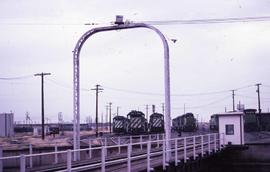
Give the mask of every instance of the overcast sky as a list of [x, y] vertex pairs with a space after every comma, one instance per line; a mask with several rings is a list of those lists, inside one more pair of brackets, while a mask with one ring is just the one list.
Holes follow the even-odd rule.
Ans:
[[[38, 0], [0, 0], [0, 43], [1, 59], [0, 78], [32, 75], [32, 77], [10, 80], [0, 80], [0, 112], [14, 112], [16, 121], [25, 120], [25, 113], [28, 112], [33, 121], [40, 121], [40, 77], [34, 77], [33, 74], [43, 72], [49, 72], [53, 75], [45, 76], [45, 116], [56, 122], [58, 112], [62, 112], [64, 121], [71, 121], [73, 117], [73, 59], [72, 52], [80, 36], [92, 28], [108, 25], [115, 20], [115, 15], [123, 15], [127, 19], [135, 22], [146, 21], [159, 21], [246, 17], [270, 16], [270, 0], [206, 0], [202, 1], [192, 0], [172, 0], [168, 1], [150, 0], [118, 0], [114, 1], [92, 0], [63, 1], [48, 0], [44, 1]], [[154, 26], [162, 31], [168, 40], [177, 39], [175, 43], [169, 41], [170, 54], [172, 106], [172, 118], [184, 113], [184, 103], [187, 111], [199, 115], [199, 120], [208, 121], [211, 114], [224, 111], [225, 107], [232, 111], [232, 98], [230, 90], [240, 88], [235, 93], [236, 104], [240, 101], [248, 108], [257, 108], [257, 96], [255, 84], [262, 83], [261, 90], [261, 106], [263, 111], [268, 111], [270, 100], [270, 86], [269, 75], [270, 53], [269, 49], [270, 41], [270, 21], [263, 21], [259, 22], [247, 22], [208, 24], [188, 24], [158, 25]], [[100, 95], [100, 114], [106, 114], [105, 105], [109, 102], [113, 103], [112, 113], [116, 113], [116, 106], [120, 106], [120, 115], [125, 115], [132, 109], [140, 110], [145, 112], [145, 104], [155, 104], [157, 112], [161, 112], [161, 103], [165, 102], [162, 95], [164, 91], [163, 79], [163, 48], [160, 39], [153, 31], [145, 29], [128, 30], [105, 32], [96, 34], [86, 41], [81, 52], [80, 64], [81, 74], [81, 121], [84, 122], [87, 116], [95, 114], [95, 91], [86, 91], [98, 84], [102, 85], [104, 90]], [[216, 94], [202, 95], [192, 95], [199, 93], [208, 93], [220, 92]], [[99, 23], [95, 26], [83, 25], [86, 23]], [[180, 96], [184, 94], [190, 96]], [[135, 94], [139, 92], [144, 94]]]

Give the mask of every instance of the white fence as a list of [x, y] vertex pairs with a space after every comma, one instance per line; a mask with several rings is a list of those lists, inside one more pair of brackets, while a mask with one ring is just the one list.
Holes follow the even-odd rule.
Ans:
[[[213, 133], [213, 134], [200, 135], [187, 137], [174, 138], [169, 140], [171, 147], [170, 151], [166, 149], [164, 136], [160, 135], [140, 136], [124, 138], [123, 137], [109, 138], [111, 142], [115, 142], [115, 145], [108, 145], [108, 138], [103, 138], [101, 141], [103, 146], [95, 147], [92, 146], [93, 140], [89, 139], [88, 141], [89, 147], [84, 149], [58, 151], [57, 145], [54, 152], [32, 154], [32, 146], [29, 147], [29, 154], [24, 154], [17, 156], [2, 157], [3, 153], [0, 148], [0, 172], [3, 172], [3, 167], [5, 167], [5, 162], [10, 160], [19, 162], [19, 172], [25, 172], [27, 168], [31, 169], [36, 167], [33, 163], [33, 159], [38, 158], [45, 158], [49, 156], [54, 159], [52, 165], [58, 165], [63, 169], [62, 172], [66, 171], [70, 172], [85, 169], [85, 170], [93, 168], [100, 168], [102, 172], [105, 172], [108, 166], [121, 163], [121, 164], [126, 163], [126, 170], [130, 172], [133, 167], [132, 165], [132, 161], [139, 160], [146, 160], [145, 170], [149, 171], [153, 168], [152, 163], [154, 160], [153, 156], [163, 167], [164, 170], [167, 166], [166, 157], [166, 152], [170, 152], [170, 161], [174, 161], [176, 166], [182, 159], [184, 164], [190, 158], [196, 159], [198, 155], [204, 156], [207, 153], [215, 152], [224, 146], [223, 140], [224, 134]], [[77, 152], [84, 152], [88, 155], [87, 159], [89, 163], [86, 165], [81, 166], [72, 159], [72, 155]], [[113, 158], [115, 154], [119, 154], [119, 158]], [[59, 161], [60, 154], [64, 160]], [[142, 141], [147, 137], [148, 141]], [[111, 150], [111, 154], [107, 152]], [[95, 155], [93, 158], [93, 152]], [[91, 159], [94, 163], [91, 163]]]

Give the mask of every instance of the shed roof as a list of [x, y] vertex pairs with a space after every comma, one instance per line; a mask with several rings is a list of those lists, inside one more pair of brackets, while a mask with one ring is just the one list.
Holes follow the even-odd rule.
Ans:
[[245, 114], [242, 112], [224, 112], [222, 113], [218, 113], [214, 115], [221, 116], [241, 116]]

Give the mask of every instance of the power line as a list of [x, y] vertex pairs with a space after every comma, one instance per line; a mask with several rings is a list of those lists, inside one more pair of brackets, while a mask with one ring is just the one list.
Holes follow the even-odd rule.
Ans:
[[260, 86], [270, 88], [270, 85], [261, 84], [263, 85]]
[[[210, 24], [229, 23], [249, 22], [261, 22], [270, 21], [270, 16], [261, 16], [253, 17], [255, 16], [251, 16], [247, 17], [241, 17], [221, 18], [199, 19], [181, 20], [176, 19], [174, 20], [165, 20], [145, 21], [134, 21], [134, 23], [144, 23], [154, 25], [168, 25], [187, 24]], [[69, 23], [43, 22], [1, 22], [0, 25], [22, 25], [33, 26], [37, 25], [44, 26], [83, 26], [83, 25], [87, 26], [92, 25], [90, 26], [99, 25], [112, 25], [115, 23], [113, 22], [104, 23], [96, 22], [87, 22], [73, 23]]]
[[237, 91], [240, 90], [247, 88], [254, 87], [254, 85], [248, 85], [234, 89], [235, 90]]
[[[229, 99], [227, 98], [231, 97], [231, 95], [224, 97], [220, 99], [214, 101], [207, 104], [196, 106], [184, 107], [187, 109], [195, 109], [209, 106], [220, 102], [226, 100], [224, 99]], [[171, 109], [184, 109], [181, 107], [182, 108], [178, 107], [174, 107]]]
[[225, 23], [231, 23], [248, 22], [255, 22], [270, 21], [270, 16], [261, 16], [257, 17], [240, 17], [224, 18], [220, 18], [204, 19], [200, 19], [182, 20], [169, 20], [151, 21], [143, 21], [141, 22], [149, 24], [154, 25], [169, 25], [186, 24], [208, 24]]
[[[253, 96], [249, 96], [241, 94], [235, 94], [236, 96], [241, 97], [252, 99], [257, 99], [257, 97]], [[260, 98], [263, 99], [270, 99], [270, 98], [264, 97]]]
[[[104, 86], [102, 87], [105, 88], [109, 90], [113, 90], [114, 91], [127, 93], [134, 94], [145, 95], [160, 96], [164, 96], [164, 94], [157, 93], [151, 92], [145, 92], [132, 90], [116, 88]], [[218, 94], [227, 93], [232, 90], [223, 90], [221, 91], [204, 92], [200, 93], [180, 94], [171, 94], [172, 97], [181, 97], [196, 96], [200, 96], [213, 95]], [[66, 84], [64, 84], [54, 81], [50, 79], [47, 80], [59, 86], [70, 89], [74, 89], [72, 87]], [[240, 87], [233, 90], [239, 90], [247, 88], [254, 86], [255, 85], [249, 85], [241, 87]], [[89, 91], [89, 89], [83, 88], [79, 89], [82, 91]]]
[[[121, 92], [130, 93], [145, 95], [161, 96], [164, 96], [164, 94], [149, 92], [144, 92], [131, 90], [123, 89], [115, 88], [104, 86], [103, 87], [110, 90]], [[199, 93], [183, 94], [171, 94], [171, 96], [179, 97], [190, 96], [198, 96], [217, 94], [228, 92], [230, 90], [225, 90], [221, 91], [209, 92]]]
[[[72, 90], [73, 88], [73, 87], [67, 84], [64, 84], [53, 80], [48, 78], [47, 80], [52, 83], [61, 87]], [[90, 90], [85, 88], [80, 88], [80, 91], [83, 91], [88, 92]]]
[[[224, 90], [220, 91], [206, 92], [197, 93], [183, 94], [171, 94], [172, 97], [177, 97], [194, 96], [202, 96], [218, 94], [227, 93], [232, 90]], [[104, 88], [115, 91], [123, 92], [127, 93], [131, 93], [145, 95], [162, 96], [164, 96], [164, 94], [149, 92], [144, 92], [131, 90], [115, 88], [104, 86], [103, 86]], [[249, 85], [241, 87], [240, 87], [233, 90], [239, 90], [247, 88], [254, 86], [255, 85]]]
[[44, 23], [38, 22], [39, 23], [33, 22], [1, 22], [0, 25], [17, 25], [15, 26], [19, 25], [34, 26], [76, 26], [91, 25], [101, 25], [98, 23], [83, 23], [85, 22], [79, 23], [58, 23], [42, 22]]
[[[145, 95], [160, 96], [164, 96], [164, 94], [157, 93], [151, 92], [145, 92], [132, 90], [116, 88], [104, 86], [102, 87], [105, 88], [109, 90], [113, 90], [114, 91], [127, 93], [134, 94]], [[218, 94], [227, 93], [231, 91], [231, 90], [222, 90], [220, 91], [204, 92], [198, 93], [180, 94], [171, 94], [172, 97], [184, 97], [201, 96], [214, 95]], [[48, 78], [47, 80], [51, 82], [52, 83], [65, 88], [69, 89], [73, 89], [70, 85], [61, 83], [58, 82]], [[245, 85], [247, 86], [239, 87], [232, 90], [241, 90], [244, 89], [255, 86], [253, 85]], [[81, 91], [89, 91], [89, 89], [84, 88], [80, 88]]]
[[17, 80], [26, 79], [34, 77], [34, 75], [23, 75], [25, 76], [21, 76], [9, 77], [0, 77], [0, 80]]

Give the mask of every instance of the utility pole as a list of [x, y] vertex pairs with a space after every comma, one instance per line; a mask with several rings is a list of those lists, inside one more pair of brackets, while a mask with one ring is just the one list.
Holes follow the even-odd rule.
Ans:
[[231, 90], [232, 92], [233, 106], [233, 112], [235, 112], [235, 90]]
[[119, 114], [119, 108], [121, 107], [117, 106], [117, 117]]
[[106, 131], [108, 128], [108, 110], [109, 106], [108, 105], [104, 106], [106, 107], [106, 115], [105, 119]]
[[104, 130], [104, 124], [103, 117], [103, 113], [102, 111], [101, 118], [101, 123], [102, 133]]
[[152, 112], [155, 113], [155, 105], [152, 105]]
[[103, 90], [105, 89], [99, 88], [102, 86], [97, 84], [96, 87], [96, 88], [90, 90], [95, 90], [96, 92], [96, 137], [98, 137], [98, 93], [102, 91]]
[[162, 105], [162, 113], [164, 116], [165, 106], [164, 108], [164, 103], [160, 104]]
[[257, 89], [256, 91], [258, 95], [258, 110], [259, 114], [261, 114], [261, 110], [260, 101], [260, 87], [261, 83], [258, 83], [257, 85], [256, 83]]
[[148, 113], [149, 105], [148, 104], [144, 106], [146, 106], [146, 118], [148, 122]]
[[111, 107], [112, 103], [110, 101], [109, 103], [109, 125], [110, 133], [112, 133], [111, 124]]
[[185, 113], [185, 103], [184, 105], [184, 115]]
[[261, 83], [258, 83], [257, 85], [256, 83], [257, 89], [256, 91], [258, 95], [258, 105], [259, 119], [258, 124], [259, 122], [259, 129], [261, 130], [262, 129], [261, 126], [262, 121], [261, 117], [261, 113], [260, 98], [260, 87]]
[[41, 119], [42, 125], [42, 140], [46, 139], [45, 138], [45, 133], [44, 128], [45, 130], [44, 125], [44, 76], [49, 75], [51, 75], [51, 73], [45, 73], [41, 72], [43, 73], [38, 73], [33, 76], [41, 76], [41, 111], [42, 121]]

